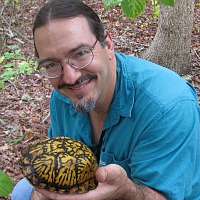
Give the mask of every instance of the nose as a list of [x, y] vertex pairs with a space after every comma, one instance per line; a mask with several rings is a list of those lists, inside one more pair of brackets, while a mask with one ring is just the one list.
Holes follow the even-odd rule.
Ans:
[[81, 76], [81, 69], [77, 69], [72, 67], [67, 63], [65, 63], [64, 65], [63, 63], [63, 68], [62, 75], [63, 81], [68, 84], [74, 84], [77, 79]]

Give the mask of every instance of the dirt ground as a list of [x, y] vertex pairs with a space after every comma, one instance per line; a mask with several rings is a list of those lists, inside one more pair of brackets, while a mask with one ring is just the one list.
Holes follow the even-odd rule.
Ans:
[[[42, 138], [46, 137], [49, 124], [49, 100], [52, 89], [47, 80], [42, 79], [39, 73], [36, 71], [29, 75], [22, 74], [6, 83], [5, 89], [0, 90], [0, 169], [7, 173], [12, 179], [15, 185], [23, 176], [21, 173], [19, 165], [20, 157], [20, 150], [25, 146]], [[157, 25], [157, 20], [152, 18], [152, 14], [150, 5], [146, 10], [141, 17], [133, 21], [124, 17], [118, 6], [104, 11], [101, 0], [87, 0], [88, 4], [96, 10], [107, 27], [111, 32], [116, 46], [116, 50], [126, 53], [137, 55], [137, 53], [147, 48], [149, 44], [152, 40], [155, 34]], [[29, 0], [25, 1], [20, 1], [19, 5], [14, 8], [10, 5], [0, 7], [2, 16], [2, 23], [0, 29], [0, 33], [4, 35], [1, 45], [1, 55], [5, 50], [4, 45], [16, 44], [21, 48], [24, 55], [30, 59], [34, 57], [34, 53], [31, 30], [34, 17], [37, 10], [45, 1], [43, 0]], [[196, 1], [193, 33], [192, 37], [191, 54], [192, 56], [190, 80], [197, 90], [199, 96], [200, 98], [200, 22], [200, 3]], [[0, 196], [0, 199], [10, 199], [10, 197], [4, 198]], [[4, 71], [0, 65], [0, 72]], [[10, 37], [11, 32], [14, 37]]]

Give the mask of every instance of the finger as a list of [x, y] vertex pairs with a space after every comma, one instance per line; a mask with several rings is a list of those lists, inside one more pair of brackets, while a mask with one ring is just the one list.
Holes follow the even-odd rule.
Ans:
[[125, 171], [121, 166], [115, 164], [112, 164], [108, 165], [104, 167], [99, 168], [96, 173], [96, 177], [97, 181], [101, 183], [105, 182], [112, 183], [113, 181], [116, 182], [120, 181], [123, 176], [123, 178], [127, 177], [127, 175]]
[[35, 190], [45, 196], [49, 198], [50, 199], [56, 200], [60, 199], [58, 200], [63, 200], [64, 199], [64, 195], [62, 194], [60, 194], [56, 192], [49, 191], [44, 189], [36, 188]]
[[34, 189], [32, 192], [31, 196], [31, 200], [48, 200], [50, 199], [46, 197]]
[[36, 188], [36, 190], [42, 194], [50, 199], [55, 200], [91, 200], [95, 199], [93, 197], [93, 191], [87, 192], [88, 193], [76, 194], [63, 194], [55, 192], [49, 191], [44, 189]]

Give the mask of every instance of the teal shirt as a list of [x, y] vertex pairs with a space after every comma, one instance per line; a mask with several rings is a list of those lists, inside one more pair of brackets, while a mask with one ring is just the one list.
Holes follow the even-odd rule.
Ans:
[[[165, 68], [152, 63], [132, 56], [116, 53], [117, 65], [117, 78], [114, 95], [103, 128], [105, 134], [101, 148], [100, 167], [106, 165], [113, 163], [120, 165], [126, 170], [128, 177], [138, 184], [143, 184], [161, 192], [168, 200], [200, 200], [200, 110], [198, 104], [198, 99], [195, 90], [190, 84], [173, 72]], [[69, 99], [54, 90], [51, 97], [50, 104], [50, 109], [51, 123], [49, 129], [49, 137], [66, 136], [82, 141], [89, 146], [95, 149], [97, 145], [92, 143], [92, 131], [88, 114], [86, 113], [76, 113]]]

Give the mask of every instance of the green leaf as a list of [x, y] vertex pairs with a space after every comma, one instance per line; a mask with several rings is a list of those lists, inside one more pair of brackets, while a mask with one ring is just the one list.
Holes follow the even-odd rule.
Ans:
[[4, 58], [7, 59], [14, 59], [15, 57], [14, 53], [5, 52], [4, 54]]
[[18, 142], [22, 141], [24, 137], [22, 136], [20, 136], [16, 139], [5, 139], [6, 142], [17, 144]]
[[174, 6], [174, 0], [157, 0], [162, 4], [167, 5]]
[[125, 15], [126, 16], [132, 19], [136, 19], [137, 17], [141, 15], [141, 14], [144, 10], [146, 6], [146, 0], [123, 0], [121, 3], [121, 7], [123, 12]]
[[4, 56], [1, 56], [0, 59], [0, 64], [3, 63], [4, 60]]
[[153, 14], [153, 18], [155, 19], [159, 16], [160, 12], [160, 5], [157, 0], [151, 0], [152, 6], [153, 4], [152, 10]]
[[15, 54], [19, 55], [21, 51], [21, 49], [17, 49], [16, 51], [15, 49]]
[[118, 5], [123, 1], [121, 0], [104, 0], [103, 2], [105, 10], [106, 9], [113, 6]]
[[0, 75], [0, 79], [1, 78], [5, 81], [9, 80], [11, 78], [17, 74], [17, 71], [15, 70], [8, 70], [6, 71]]
[[2, 171], [0, 171], [0, 196], [8, 196], [12, 191], [13, 187], [13, 183], [10, 177]]
[[33, 69], [31, 68], [27, 68], [26, 71], [27, 74], [29, 74], [33, 73]]
[[27, 101], [31, 100], [31, 98], [28, 94], [24, 93], [26, 94], [23, 94], [21, 98], [23, 101]]
[[20, 73], [24, 73], [28, 70], [29, 64], [28, 62], [24, 61], [21, 62], [17, 64], [19, 65], [17, 66], [20, 72]]
[[9, 62], [7, 63], [2, 67], [8, 68], [12, 67], [14, 64], [14, 63]]
[[16, 59], [24, 60], [25, 62], [26, 58], [24, 56], [20, 55], [16, 55]]
[[29, 64], [32, 65], [36, 65], [37, 63], [37, 61], [33, 60], [29, 60]]
[[0, 88], [3, 89], [5, 88], [4, 82], [2, 81], [0, 81]]
[[157, 5], [158, 3], [158, 1], [156, 0], [150, 0], [152, 5]]
[[13, 50], [19, 48], [18, 45], [7, 45], [7, 48]]

